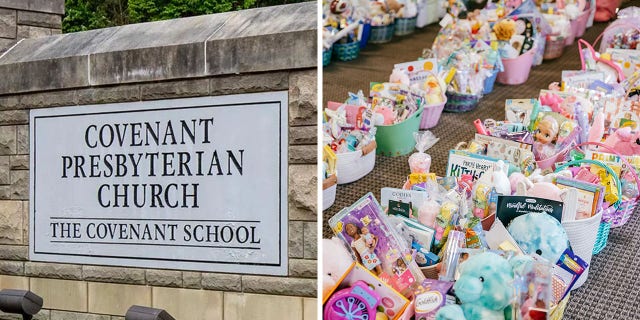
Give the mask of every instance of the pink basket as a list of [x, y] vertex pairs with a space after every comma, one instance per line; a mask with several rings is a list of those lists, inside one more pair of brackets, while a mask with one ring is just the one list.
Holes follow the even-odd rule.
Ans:
[[354, 125], [356, 124], [356, 120], [359, 110], [362, 106], [350, 105], [349, 105], [342, 103], [330, 101], [328, 102], [327, 103], [327, 108], [331, 110], [337, 110], [340, 106], [344, 105], [345, 107], [347, 122], [349, 124]]
[[438, 123], [443, 110], [447, 100], [445, 95], [444, 101], [440, 104], [435, 105], [431, 106], [426, 106], [425, 105], [420, 124], [420, 129], [429, 129], [435, 127]]
[[496, 82], [507, 85], [518, 85], [527, 81], [532, 65], [536, 49], [535, 45], [530, 50], [516, 58], [512, 59], [501, 59], [505, 70], [497, 74]]
[[586, 26], [591, 12], [592, 11], [588, 10], [580, 14], [576, 19], [571, 21], [570, 24], [571, 24], [572, 32], [576, 38], [582, 37], [586, 30]]

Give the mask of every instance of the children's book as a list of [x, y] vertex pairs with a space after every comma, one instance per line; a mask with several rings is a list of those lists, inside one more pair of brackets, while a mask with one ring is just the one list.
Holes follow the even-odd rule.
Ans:
[[485, 174], [491, 175], [498, 160], [490, 157], [480, 155], [461, 150], [450, 150], [447, 167], [446, 176], [450, 176], [459, 177], [465, 174], [471, 175], [474, 181], [478, 179]]
[[564, 203], [563, 202], [540, 198], [524, 196], [498, 196], [497, 211], [497, 217], [504, 225], [508, 227], [510, 222], [514, 219], [522, 215], [532, 212], [543, 212], [547, 213], [555, 218], [560, 222], [562, 221], [563, 207]]
[[560, 176], [556, 180], [556, 185], [561, 189], [574, 188], [578, 190], [577, 197], [577, 205], [576, 220], [589, 218], [596, 214], [599, 209], [602, 205], [604, 193], [604, 186], [597, 184], [590, 183]]
[[391, 214], [390, 218], [393, 222], [397, 222], [403, 224], [399, 226], [395, 225], [397, 231], [399, 229], [405, 231], [406, 235], [404, 236], [411, 238], [406, 241], [410, 241], [413, 248], [415, 242], [421, 247], [429, 251], [431, 250], [432, 243], [433, 243], [435, 234], [435, 230], [416, 221], [408, 218], [402, 215], [397, 215]]
[[414, 219], [418, 218], [417, 214], [420, 207], [425, 200], [427, 196], [426, 192], [423, 191], [407, 190], [395, 188], [381, 188], [381, 204], [383, 211], [389, 214], [395, 214], [404, 216], [408, 218]]
[[421, 283], [424, 276], [413, 258], [411, 254], [411, 247], [395, 230], [388, 220], [382, 209], [372, 193], [368, 193], [349, 207], [344, 209], [330, 219], [329, 224], [335, 234], [349, 246], [357, 261], [361, 263], [369, 270], [401, 293], [410, 293], [413, 286], [417, 283]]

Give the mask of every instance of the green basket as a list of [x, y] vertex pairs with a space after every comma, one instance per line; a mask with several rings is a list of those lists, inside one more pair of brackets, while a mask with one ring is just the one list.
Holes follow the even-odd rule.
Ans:
[[391, 24], [384, 26], [372, 26], [370, 32], [368, 43], [385, 43], [390, 42], [393, 37], [395, 24], [391, 22]]
[[415, 30], [417, 19], [417, 15], [416, 17], [410, 18], [396, 18], [395, 21], [395, 26], [394, 35], [396, 36], [400, 36], [412, 34]]
[[333, 50], [333, 46], [328, 49], [324, 49], [323, 52], [323, 66], [327, 66], [331, 62], [331, 58]]
[[334, 49], [333, 48], [334, 54], [338, 60], [343, 61], [349, 61], [357, 58], [359, 54], [360, 50], [360, 42], [356, 41], [351, 43], [341, 44], [337, 43], [333, 45]]
[[419, 131], [420, 122], [422, 117], [423, 108], [420, 109], [403, 122], [397, 124], [391, 125], [376, 126], [376, 133], [375, 137], [377, 145], [376, 153], [386, 156], [400, 156], [408, 154], [414, 150], [415, 144], [413, 133]]
[[608, 241], [609, 231], [610, 233], [611, 222], [601, 222], [599, 226], [596, 238], [596, 241], [594, 245], [593, 253], [594, 255], [600, 253], [606, 246]]

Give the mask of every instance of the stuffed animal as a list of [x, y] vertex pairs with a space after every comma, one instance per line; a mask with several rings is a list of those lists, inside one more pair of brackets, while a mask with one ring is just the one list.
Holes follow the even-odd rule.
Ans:
[[334, 237], [330, 239], [322, 239], [323, 255], [323, 277], [322, 282], [323, 294], [323, 298], [326, 298], [332, 288], [335, 286], [342, 276], [351, 265], [353, 261], [352, 257], [343, 243], [340, 239]]
[[531, 212], [513, 219], [507, 229], [517, 243], [526, 253], [531, 254], [536, 253], [554, 264], [558, 261], [563, 252], [569, 247], [569, 239], [564, 229], [558, 220], [544, 212]]
[[398, 83], [403, 84], [409, 86], [410, 84], [410, 80], [408, 74], [404, 72], [400, 69], [394, 68], [389, 78], [389, 82], [394, 83]]
[[505, 320], [505, 314], [510, 312], [510, 306], [514, 293], [514, 275], [512, 266], [506, 259], [492, 252], [485, 252], [473, 256], [459, 266], [460, 276], [454, 285], [453, 289], [457, 297], [462, 303], [461, 305], [448, 305], [440, 309], [436, 315], [436, 320]]
[[496, 164], [494, 170], [492, 174], [492, 183], [498, 194], [505, 195], [511, 195], [511, 187], [509, 179], [507, 174], [508, 170], [508, 165], [503, 162], [505, 161], [499, 160]]
[[623, 155], [640, 155], [640, 130], [633, 132], [630, 127], [624, 127], [618, 129], [612, 134], [608, 136], [604, 143], [605, 144], [611, 147]]
[[523, 174], [519, 172], [514, 172], [509, 176], [509, 180], [511, 189], [511, 194], [515, 194], [517, 189], [517, 185], [519, 184], [523, 184], [525, 190], [530, 188], [533, 187], [533, 183]]
[[386, 3], [387, 3], [387, 7], [389, 12], [394, 11], [392, 12], [397, 13], [401, 10], [400, 9], [404, 7], [404, 4], [401, 3], [397, 0], [387, 0]]
[[495, 33], [497, 40], [502, 41], [509, 41], [516, 32], [516, 24], [514, 20], [508, 19], [500, 20], [500, 21], [494, 25], [493, 30]]

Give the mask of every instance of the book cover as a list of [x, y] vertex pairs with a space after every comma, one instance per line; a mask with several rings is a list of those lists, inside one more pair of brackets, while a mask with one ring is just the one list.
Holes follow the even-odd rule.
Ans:
[[602, 205], [604, 193], [604, 186], [564, 177], [560, 176], [556, 180], [556, 185], [561, 189], [574, 188], [578, 190], [577, 197], [577, 205], [576, 220], [588, 218], [596, 214], [598, 210]]
[[417, 214], [420, 207], [426, 199], [427, 194], [423, 191], [407, 190], [395, 188], [381, 188], [381, 204], [383, 211], [389, 214], [398, 214], [409, 218], [416, 219], [418, 218]]
[[468, 174], [472, 176], [474, 181], [480, 178], [482, 175], [487, 174], [492, 175], [497, 159], [471, 153], [459, 150], [450, 150], [447, 167], [446, 176], [450, 176], [459, 177], [464, 174]]
[[510, 222], [517, 217], [532, 212], [546, 212], [561, 222], [563, 210], [563, 202], [533, 197], [523, 196], [498, 196], [497, 211], [497, 217], [504, 225], [508, 227]]

